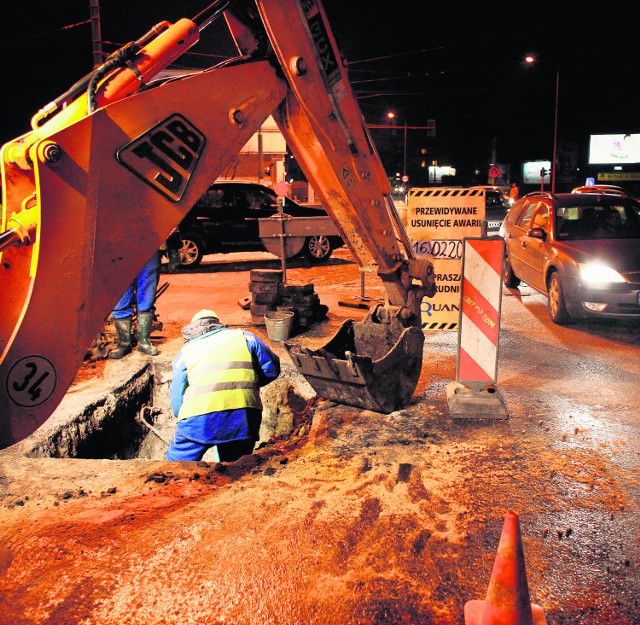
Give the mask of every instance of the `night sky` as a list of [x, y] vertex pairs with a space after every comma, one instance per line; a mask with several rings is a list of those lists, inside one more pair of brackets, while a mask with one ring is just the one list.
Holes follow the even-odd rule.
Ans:
[[[350, 79], [365, 119], [370, 124], [385, 124], [387, 111], [395, 111], [399, 125], [422, 126], [435, 119], [437, 127], [436, 138], [428, 138], [426, 131], [416, 130], [408, 132], [410, 154], [425, 148], [427, 158], [462, 168], [485, 167], [494, 153], [498, 162], [517, 164], [523, 160], [550, 159], [552, 152], [557, 72], [559, 68], [558, 139], [586, 141], [589, 134], [640, 132], [637, 78], [640, 58], [637, 28], [631, 17], [581, 14], [562, 20], [551, 15], [553, 8], [532, 9], [527, 20], [509, 16], [504, 7], [453, 8], [452, 3], [436, 6], [405, 1], [389, 3], [383, 11], [362, 0], [326, 0], [324, 6], [335, 36], [347, 62]], [[93, 62], [88, 0], [66, 0], [56, 3], [38, 1], [14, 5], [18, 16], [0, 25], [2, 57], [4, 110], [0, 130], [1, 143], [27, 132], [32, 115], [91, 70]], [[189, 0], [174, 1], [100, 0], [103, 47], [108, 54], [118, 46], [141, 36], [158, 21], [196, 16], [208, 3]], [[229, 50], [221, 25], [207, 29], [183, 63], [199, 65]], [[371, 133], [385, 158], [399, 157], [402, 133], [379, 129]], [[525, 54], [534, 52], [538, 59], [534, 67], [523, 64]], [[385, 162], [388, 172], [397, 162]]]

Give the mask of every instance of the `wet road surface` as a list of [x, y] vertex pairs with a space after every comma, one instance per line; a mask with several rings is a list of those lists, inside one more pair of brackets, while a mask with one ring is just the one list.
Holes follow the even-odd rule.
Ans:
[[[640, 334], [637, 326], [580, 324], [560, 328], [549, 321], [544, 299], [525, 288], [503, 291], [497, 389], [510, 417], [500, 421], [452, 421], [448, 412], [444, 386], [456, 377], [457, 334], [441, 332], [426, 335], [423, 373], [411, 404], [386, 416], [316, 399], [300, 403], [295, 432], [232, 464], [70, 460], [0, 456], [0, 620], [7, 625], [53, 623], [126, 624], [386, 624], [463, 625], [464, 603], [486, 595], [505, 513], [510, 509], [519, 514], [531, 601], [543, 607], [549, 625], [630, 625], [640, 623], [640, 496], [640, 449], [637, 414]], [[162, 276], [172, 283], [158, 304], [167, 339], [175, 337], [196, 309], [213, 307], [230, 324], [245, 325], [249, 319], [236, 302], [247, 294], [249, 267], [278, 267], [262, 257], [248, 264], [212, 263], [199, 272]], [[339, 299], [360, 294], [360, 276], [347, 253], [338, 253], [326, 268], [293, 266], [288, 269], [291, 281], [313, 282], [322, 302], [329, 305], [329, 317], [299, 339], [314, 347], [326, 342], [343, 318], [363, 316], [363, 312], [338, 306]], [[369, 279], [367, 296], [382, 295]]]

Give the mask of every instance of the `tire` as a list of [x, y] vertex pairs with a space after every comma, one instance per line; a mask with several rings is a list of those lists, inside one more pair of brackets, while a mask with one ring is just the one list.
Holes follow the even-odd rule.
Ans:
[[515, 288], [520, 285], [521, 281], [514, 273], [506, 255], [503, 262], [503, 283], [505, 287], [511, 288]]
[[204, 253], [204, 247], [200, 238], [189, 233], [181, 234], [182, 244], [180, 251], [180, 263], [182, 267], [196, 267], [201, 263]]
[[550, 316], [553, 322], [559, 325], [565, 325], [570, 323], [571, 319], [567, 311], [561, 282], [557, 272], [553, 272], [549, 279], [548, 294], [548, 306]]
[[314, 263], [324, 262], [332, 256], [333, 246], [331, 241], [327, 236], [321, 235], [315, 235], [306, 239], [303, 250], [304, 256]]

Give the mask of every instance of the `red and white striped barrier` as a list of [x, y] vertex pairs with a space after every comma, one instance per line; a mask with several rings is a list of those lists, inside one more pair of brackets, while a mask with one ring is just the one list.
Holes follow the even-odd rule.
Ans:
[[494, 386], [497, 380], [497, 365], [502, 293], [502, 269], [504, 250], [504, 240], [500, 237], [470, 238], [464, 240], [458, 354], [456, 381], [448, 385], [446, 390], [451, 414], [455, 418], [506, 418], [506, 411]]
[[500, 323], [502, 284], [502, 265], [504, 250], [504, 239], [465, 239], [463, 257], [463, 278], [462, 283], [457, 378], [459, 382], [495, 383], [497, 378], [497, 358]]

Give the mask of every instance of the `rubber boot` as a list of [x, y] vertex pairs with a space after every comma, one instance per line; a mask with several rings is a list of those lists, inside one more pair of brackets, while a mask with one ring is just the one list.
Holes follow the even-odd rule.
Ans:
[[118, 338], [117, 349], [110, 351], [108, 355], [109, 359], [120, 359], [132, 351], [131, 340], [131, 333], [132, 317], [130, 316], [120, 319], [115, 319], [114, 322]]
[[180, 254], [180, 250], [176, 249], [169, 249], [167, 253], [169, 262], [167, 266], [167, 272], [172, 274], [177, 272], [181, 264]]
[[138, 351], [150, 356], [154, 356], [159, 354], [159, 352], [150, 342], [149, 338], [151, 331], [151, 327], [154, 317], [153, 311], [138, 313], [137, 324], [138, 345], [137, 347]]

